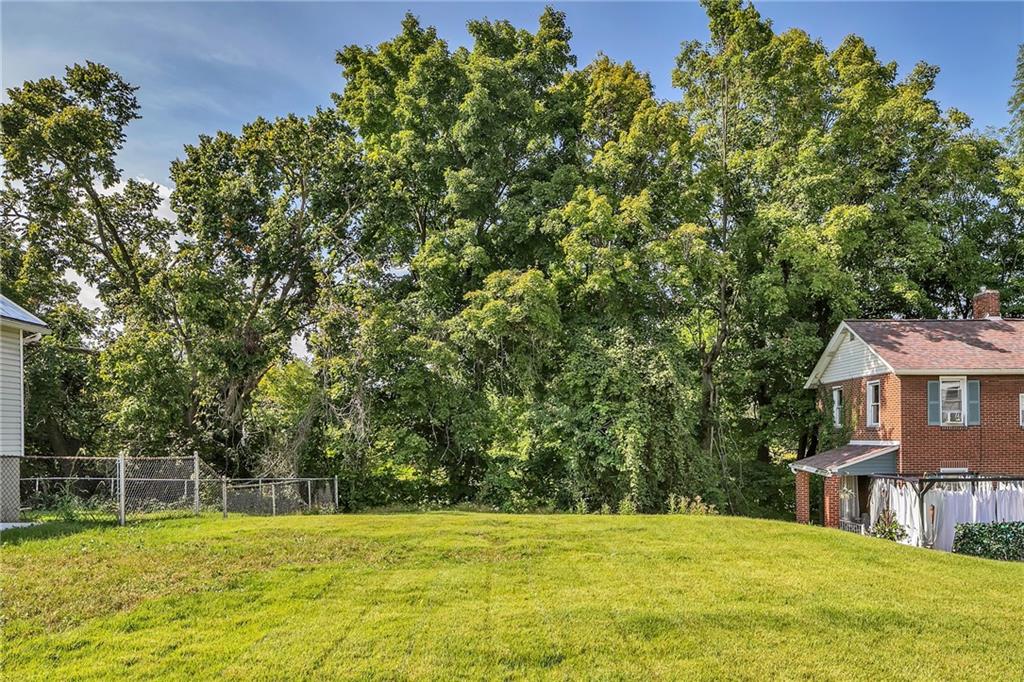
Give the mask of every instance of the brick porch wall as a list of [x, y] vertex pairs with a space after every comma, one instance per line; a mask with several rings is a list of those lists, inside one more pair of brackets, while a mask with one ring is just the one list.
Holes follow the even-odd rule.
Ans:
[[841, 509], [840, 500], [840, 491], [841, 489], [839, 476], [829, 476], [824, 479], [824, 523], [825, 527], [838, 528], [839, 526]]
[[796, 483], [796, 523], [806, 524], [810, 523], [810, 478], [811, 474], [805, 471], [795, 471]]

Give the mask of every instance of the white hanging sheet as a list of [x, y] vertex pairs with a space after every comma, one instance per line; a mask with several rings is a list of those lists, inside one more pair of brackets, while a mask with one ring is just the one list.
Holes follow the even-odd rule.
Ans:
[[1024, 482], [959, 482], [947, 482], [936, 484], [925, 496], [925, 513], [922, 521], [916, 494], [910, 484], [876, 478], [872, 483], [869, 507], [872, 527], [876, 522], [882, 510], [888, 508], [893, 510], [899, 523], [907, 530], [908, 536], [903, 543], [916, 546], [923, 530], [925, 544], [949, 552], [954, 542], [956, 525], [960, 523], [989, 523], [1007, 521], [1024, 521]]

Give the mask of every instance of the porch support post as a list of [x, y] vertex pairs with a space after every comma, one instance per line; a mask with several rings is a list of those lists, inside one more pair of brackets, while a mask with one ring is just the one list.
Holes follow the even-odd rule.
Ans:
[[796, 522], [802, 524], [808, 524], [810, 521], [810, 475], [807, 471], [795, 471], [796, 499]]
[[824, 511], [824, 526], [832, 528], [838, 528], [840, 524], [841, 505], [840, 500], [841, 493], [840, 476], [829, 476], [824, 479], [824, 497], [823, 501]]
[[917, 494], [919, 513], [920, 525], [918, 546], [923, 547], [928, 546], [925, 542], [926, 529], [925, 506], [925, 495], [935, 486], [935, 482], [928, 482], [923, 484], [919, 482], [912, 485]]

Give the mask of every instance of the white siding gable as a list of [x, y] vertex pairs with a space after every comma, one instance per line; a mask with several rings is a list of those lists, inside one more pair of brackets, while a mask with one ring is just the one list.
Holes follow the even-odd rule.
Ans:
[[23, 452], [23, 424], [22, 341], [20, 329], [3, 323], [0, 327], [0, 454], [22, 456]]
[[819, 381], [823, 384], [827, 384], [854, 378], [884, 373], [891, 371], [889, 366], [861, 340], [847, 330], [843, 330], [842, 339], [831, 360], [821, 374]]

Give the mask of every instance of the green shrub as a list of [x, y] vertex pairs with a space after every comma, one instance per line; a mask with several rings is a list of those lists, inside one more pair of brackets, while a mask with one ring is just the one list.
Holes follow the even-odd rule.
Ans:
[[677, 496], [673, 494], [670, 495], [667, 503], [668, 513], [673, 514], [700, 515], [717, 515], [718, 511], [715, 505], [705, 502], [699, 495], [691, 499], [685, 496]]
[[1001, 560], [1024, 561], [1024, 522], [1004, 522], [1002, 523], [963, 523], [956, 526], [953, 548], [953, 552], [963, 554]]
[[633, 515], [639, 512], [636, 503], [628, 496], [622, 499], [619, 503], [617, 513], [621, 515]]
[[885, 509], [880, 514], [878, 519], [872, 529], [872, 534], [877, 537], [897, 542], [906, 539], [908, 534], [905, 528], [897, 521], [895, 512], [890, 509]]

